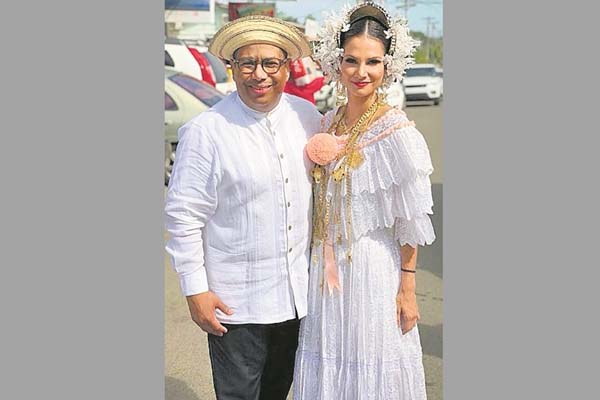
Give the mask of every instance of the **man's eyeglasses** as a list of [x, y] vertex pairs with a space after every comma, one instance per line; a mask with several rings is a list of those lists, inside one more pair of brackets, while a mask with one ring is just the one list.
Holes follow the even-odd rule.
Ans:
[[260, 63], [256, 59], [248, 58], [244, 58], [237, 60], [232, 60], [232, 62], [236, 64], [242, 73], [246, 74], [250, 74], [254, 72], [259, 64], [260, 64], [263, 70], [268, 74], [275, 74], [280, 70], [281, 66], [285, 64], [289, 59], [267, 58], [261, 60]]

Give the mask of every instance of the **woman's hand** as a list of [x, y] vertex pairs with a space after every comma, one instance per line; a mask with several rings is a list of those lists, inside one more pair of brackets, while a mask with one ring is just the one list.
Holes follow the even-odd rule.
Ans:
[[402, 330], [402, 334], [409, 332], [420, 318], [416, 297], [416, 273], [415, 275], [417, 255], [418, 254], [417, 247], [414, 248], [409, 245], [402, 245], [400, 249], [402, 263], [401, 266], [401, 284], [396, 298], [397, 312], [397, 323]]
[[406, 334], [408, 332], [416, 325], [416, 323], [420, 318], [416, 297], [414, 289], [406, 288], [401, 288], [396, 297], [397, 313], [397, 321], [398, 325], [402, 330], [402, 334]]

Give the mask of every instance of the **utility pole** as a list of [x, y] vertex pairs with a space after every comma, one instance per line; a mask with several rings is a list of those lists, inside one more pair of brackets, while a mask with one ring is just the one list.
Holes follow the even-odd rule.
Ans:
[[437, 0], [401, 0], [399, 5], [396, 6], [396, 9], [402, 9], [403, 11], [404, 17], [408, 19], [408, 15], [409, 9], [418, 5], [431, 6], [435, 6], [442, 5], [442, 2]]
[[416, 1], [414, 0], [403, 0], [403, 5], [396, 7], [403, 9], [404, 17], [408, 19], [408, 12], [410, 8], [416, 6]]
[[[436, 38], [437, 29], [437, 25], [436, 22], [432, 22], [431, 25], [431, 37], [432, 39]], [[437, 58], [436, 53], [434, 53], [435, 61], [439, 61]]]
[[426, 31], [425, 46], [425, 52], [427, 60], [427, 62], [430, 62], [431, 57], [430, 56], [430, 47], [429, 45], [431, 32], [430, 34], [430, 28], [433, 23], [434, 18], [429, 16], [424, 18], [422, 18], [426, 21], [427, 25]]

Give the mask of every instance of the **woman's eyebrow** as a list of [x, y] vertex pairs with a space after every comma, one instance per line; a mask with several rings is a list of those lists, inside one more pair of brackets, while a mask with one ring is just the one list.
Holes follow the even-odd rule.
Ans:
[[[379, 61], [383, 60], [383, 57], [377, 56], [372, 56], [374, 57], [369, 57], [365, 59], [368, 60], [379, 60]], [[342, 56], [345, 58], [349, 58], [360, 59], [359, 57], [352, 55], [347, 55], [349, 54]]]

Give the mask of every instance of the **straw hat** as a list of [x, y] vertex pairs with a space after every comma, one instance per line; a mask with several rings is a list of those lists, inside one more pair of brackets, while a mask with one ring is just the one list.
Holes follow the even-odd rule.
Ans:
[[302, 32], [292, 25], [279, 19], [261, 15], [250, 15], [252, 16], [243, 17], [230, 22], [223, 26], [214, 36], [209, 47], [209, 52], [217, 56], [231, 61], [234, 51], [244, 46], [252, 44], [270, 44], [279, 47], [287, 53], [288, 57], [293, 60], [311, 55], [311, 49], [309, 44]]

